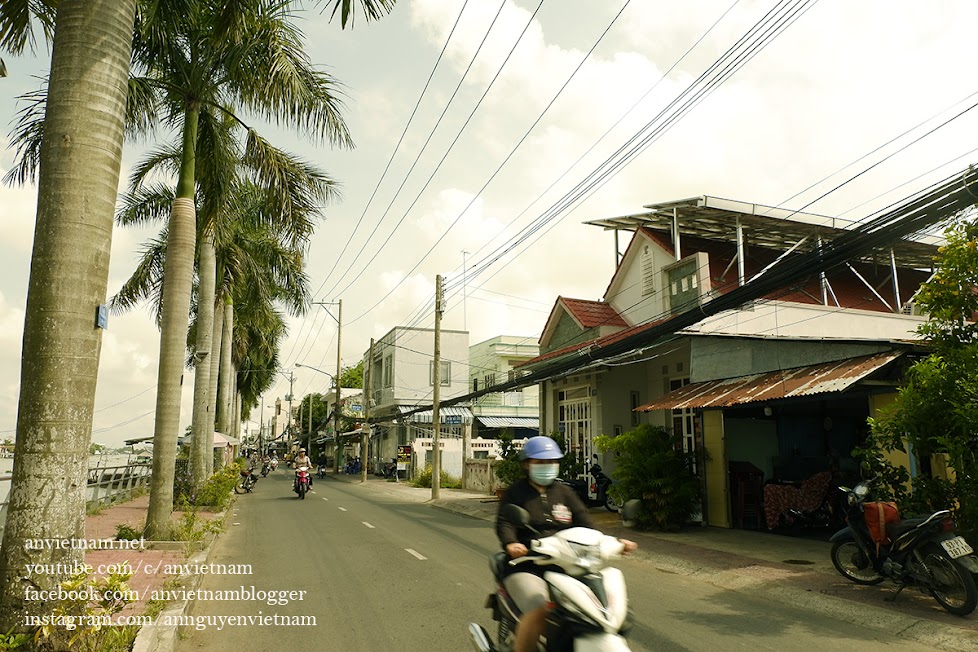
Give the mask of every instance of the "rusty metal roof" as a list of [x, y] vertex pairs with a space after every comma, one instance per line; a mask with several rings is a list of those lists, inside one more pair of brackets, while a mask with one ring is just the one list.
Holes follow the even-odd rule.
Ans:
[[639, 407], [634, 411], [648, 411], [664, 409], [717, 408], [747, 403], [843, 391], [858, 381], [903, 355], [901, 351], [890, 351], [850, 359], [752, 375], [690, 384], [667, 394], [645, 405]]

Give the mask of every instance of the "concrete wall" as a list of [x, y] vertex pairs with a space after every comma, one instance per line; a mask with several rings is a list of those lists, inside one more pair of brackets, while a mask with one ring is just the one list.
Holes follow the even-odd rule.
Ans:
[[728, 472], [723, 410], [703, 410], [702, 415], [702, 422], [704, 446], [710, 458], [705, 462], [706, 506], [707, 525], [727, 528], [731, 527]]
[[749, 339], [735, 339], [727, 337], [690, 337], [689, 341], [691, 357], [689, 375], [691, 382], [701, 382], [735, 377], [852, 358], [892, 350], [891, 346], [879, 343], [860, 343], [826, 340], [795, 340], [789, 341], [757, 338]]
[[727, 311], [704, 320], [686, 330], [694, 332], [740, 335], [756, 335], [766, 337], [800, 337], [833, 339], [890, 341], [895, 340], [919, 340], [915, 329], [926, 320], [918, 316], [851, 309], [842, 310], [837, 307], [765, 300], [754, 303], [751, 307]]

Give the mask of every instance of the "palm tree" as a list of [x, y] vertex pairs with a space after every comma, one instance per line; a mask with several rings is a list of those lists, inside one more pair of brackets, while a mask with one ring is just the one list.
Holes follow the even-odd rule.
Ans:
[[86, 476], [102, 330], [95, 325], [96, 307], [105, 302], [113, 214], [120, 171], [135, 0], [61, 0], [57, 2], [0, 2], [0, 51], [19, 52], [29, 40], [32, 11], [47, 31], [53, 26], [53, 48], [42, 142], [37, 151], [39, 166], [37, 211], [24, 332], [16, 442], [17, 448], [0, 557], [0, 630], [23, 627], [24, 615], [50, 613], [51, 603], [25, 600], [25, 587], [50, 589], [66, 578], [66, 571], [28, 577], [27, 564], [62, 563], [66, 568], [81, 560], [81, 550], [26, 550], [25, 540], [84, 537]]
[[[169, 217], [161, 318], [161, 335], [152, 484], [146, 527], [146, 536], [164, 536], [170, 526], [174, 453], [179, 425], [180, 390], [189, 314], [196, 240], [195, 181], [198, 126], [202, 110], [218, 111], [233, 117], [237, 108], [275, 123], [302, 128], [305, 133], [345, 146], [351, 143], [340, 114], [335, 81], [313, 67], [301, 49], [301, 35], [295, 27], [288, 3], [275, 0], [241, 0], [228, 12], [222, 4], [195, 4], [182, 16], [151, 16], [135, 37], [136, 60], [148, 62], [142, 76], [156, 92], [165, 120], [182, 131], [181, 161], [176, 192]], [[244, 157], [261, 170], [271, 165], [268, 144], [249, 128]], [[271, 189], [283, 190], [280, 183]]]
[[[210, 474], [211, 438], [214, 428], [214, 404], [210, 399], [211, 359], [218, 360], [222, 339], [226, 341], [224, 359], [228, 362], [224, 387], [230, 389], [231, 336], [220, 337], [214, 323], [214, 296], [234, 298], [233, 286], [243, 283], [259, 289], [279, 280], [290, 287], [275, 288], [268, 302], [287, 296], [291, 314], [303, 314], [307, 300], [307, 283], [302, 267], [302, 250], [313, 228], [313, 217], [319, 206], [335, 193], [333, 182], [316, 168], [268, 146], [262, 169], [250, 166], [253, 161], [234, 161], [241, 149], [233, 136], [241, 130], [235, 121], [216, 119], [207, 111], [201, 113], [201, 152], [197, 204], [201, 206], [196, 302], [187, 348], [190, 352], [187, 365], [195, 367], [195, 402], [191, 462], [193, 485], [198, 489]], [[161, 220], [173, 195], [171, 188], [146, 181], [155, 173], [171, 173], [179, 166], [180, 150], [172, 145], [153, 152], [135, 168], [119, 216], [120, 225], [137, 224]], [[144, 249], [142, 258], [134, 273], [113, 299], [113, 307], [122, 313], [149, 297], [158, 320], [161, 313], [165, 251], [168, 234], [166, 229]], [[227, 416], [222, 415], [221, 431], [227, 432]], [[230, 314], [226, 320], [229, 329], [234, 322]], [[267, 190], [281, 185], [285, 192]], [[227, 398], [233, 400], [234, 392], [225, 391]], [[221, 270], [215, 287], [216, 269]]]

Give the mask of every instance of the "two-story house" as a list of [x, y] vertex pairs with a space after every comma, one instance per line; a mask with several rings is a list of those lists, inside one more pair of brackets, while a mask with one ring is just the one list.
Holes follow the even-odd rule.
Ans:
[[[471, 405], [473, 417], [473, 438], [496, 439], [504, 432], [518, 439], [539, 434], [539, 389], [536, 384], [511, 391], [486, 394], [474, 400]], [[473, 345], [469, 348], [469, 386], [471, 391], [475, 392], [514, 378], [517, 367], [539, 355], [539, 347], [535, 338], [500, 335]], [[472, 450], [472, 458], [492, 456], [493, 449]]]
[[[374, 343], [372, 360], [369, 351], [364, 352], [364, 363], [370, 367], [370, 422], [374, 425], [368, 454], [376, 473], [398, 453], [397, 446], [412, 446], [416, 440], [427, 440], [427, 450], [412, 450], [415, 467], [431, 463], [432, 410], [434, 369], [434, 330], [396, 326]], [[466, 394], [468, 386], [468, 332], [441, 329], [440, 398], [445, 400]], [[458, 451], [459, 459], [455, 475], [461, 475], [461, 445], [448, 442], [454, 439], [461, 440], [464, 427], [471, 425], [472, 413], [467, 407], [447, 407], [440, 411], [442, 448], [447, 444]], [[418, 412], [419, 406], [430, 406]]]
[[[737, 474], [748, 470], [753, 479], [799, 482], [825, 469], [843, 477], [857, 471], [851, 450], [865, 438], [867, 418], [891, 399], [916, 344], [916, 328], [925, 320], [914, 310], [913, 295], [929, 275], [937, 247], [931, 243], [905, 239], [885, 251], [877, 251], [823, 274], [814, 269], [808, 279], [640, 346], [612, 360], [603, 360], [540, 385], [540, 431], [563, 431], [573, 452], [591, 458], [596, 434], [618, 435], [644, 422], [664, 426], [680, 435], [685, 450], [703, 452], [695, 469], [705, 488], [704, 516], [711, 525], [763, 527], [761, 517], [748, 524]], [[705, 196], [647, 206], [643, 213], [588, 222], [614, 232], [616, 267], [601, 301], [558, 298], [540, 337], [540, 355], [522, 368], [529, 370], [639, 335], [670, 318], [763, 276], [769, 269], [845, 232], [848, 223], [838, 219]], [[623, 254], [617, 243], [622, 231], [632, 236]], [[613, 470], [615, 460], [605, 459], [602, 465]]]

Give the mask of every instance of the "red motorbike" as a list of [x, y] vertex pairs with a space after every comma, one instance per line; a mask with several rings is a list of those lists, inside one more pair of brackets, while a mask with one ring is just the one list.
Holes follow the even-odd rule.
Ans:
[[306, 466], [301, 466], [296, 469], [294, 488], [294, 492], [297, 493], [300, 499], [304, 499], [310, 485], [309, 472], [309, 468]]

